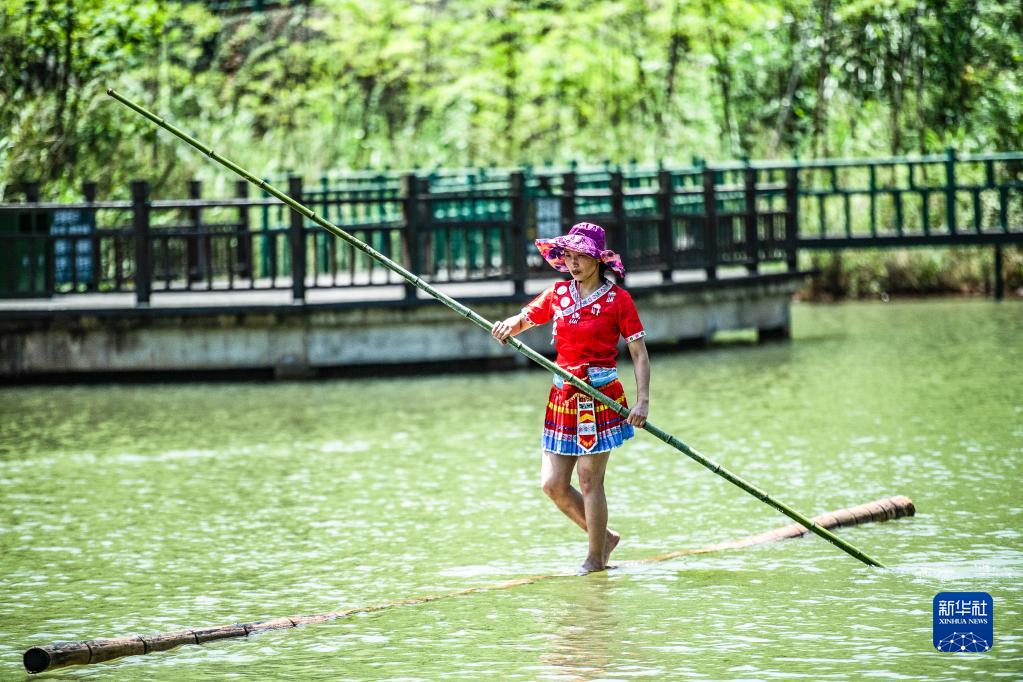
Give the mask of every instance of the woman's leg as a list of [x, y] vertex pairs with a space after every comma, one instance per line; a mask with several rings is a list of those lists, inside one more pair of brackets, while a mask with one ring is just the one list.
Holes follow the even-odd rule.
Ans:
[[[590, 476], [582, 473], [582, 467], [587, 466], [585, 461], [598, 455], [604, 459], [601, 468], [601, 482], [609, 453], [597, 453], [597, 455], [575, 456], [563, 455], [547, 452], [542, 452], [541, 487], [563, 513], [585, 531], [588, 532], [584, 496], [571, 485], [572, 472], [578, 459], [580, 463], [580, 486], [585, 476], [588, 484]], [[610, 529], [606, 529], [603, 559], [605, 566], [611, 553], [620, 540], [620, 534]], [[603, 525], [606, 527], [606, 502]]]
[[606, 569], [606, 561], [609, 554], [607, 543], [607, 507], [604, 486], [604, 476], [610, 452], [603, 452], [579, 457], [578, 468], [579, 482], [582, 494], [589, 545], [589, 552], [582, 569], [589, 571]]
[[542, 455], [541, 478], [541, 487], [543, 491], [565, 515], [585, 531], [587, 527], [585, 517], [583, 499], [581, 494], [571, 486], [572, 473], [577, 457], [566, 455], [562, 455], [544, 451]]

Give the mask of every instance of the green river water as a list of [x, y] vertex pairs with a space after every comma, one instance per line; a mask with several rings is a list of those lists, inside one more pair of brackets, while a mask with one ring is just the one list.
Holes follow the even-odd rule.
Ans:
[[[44, 677], [160, 680], [294, 677], [298, 679], [690, 679], [1023, 679], [1023, 383], [1023, 305], [967, 299], [823, 306], [794, 304], [792, 342], [757, 346], [739, 338], [702, 352], [654, 354], [651, 420], [799, 510], [813, 514], [902, 493], [917, 503], [917, 517], [837, 531], [891, 568], [868, 568], [816, 537], [608, 571], [389, 609], [321, 624], [47, 673]], [[487, 374], [279, 383], [0, 388], [0, 679], [24, 679], [20, 653], [32, 645], [325, 612], [536, 575], [571, 571], [585, 557], [585, 538], [539, 491], [539, 431], [549, 376], [537, 370]], [[607, 481], [611, 525], [624, 536], [612, 563], [733, 539], [789, 523], [786, 518], [644, 433], [611, 456]], [[932, 599], [938, 591], [975, 591], [994, 595], [994, 649], [982, 654], [939, 654], [931, 644]], [[622, 364], [626, 390], [635, 395], [630, 365]]]

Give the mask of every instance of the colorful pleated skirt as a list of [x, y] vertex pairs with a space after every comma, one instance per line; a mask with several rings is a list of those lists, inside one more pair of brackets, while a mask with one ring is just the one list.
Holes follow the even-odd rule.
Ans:
[[[543, 451], [566, 455], [582, 455], [605, 452], [622, 445], [624, 441], [634, 436], [634, 427], [609, 407], [580, 393], [576, 393], [566, 400], [562, 391], [555, 384], [549, 394], [542, 439]], [[595, 387], [605, 395], [627, 407], [624, 389], [617, 377], [606, 383]]]

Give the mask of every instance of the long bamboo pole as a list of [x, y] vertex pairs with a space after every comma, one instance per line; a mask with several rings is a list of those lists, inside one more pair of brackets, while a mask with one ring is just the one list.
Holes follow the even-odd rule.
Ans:
[[[298, 627], [360, 614], [425, 603], [472, 594], [507, 589], [579, 574], [562, 573], [531, 576], [494, 584], [467, 588], [443, 593], [399, 599], [383, 603], [320, 614], [292, 616], [252, 622], [183, 630], [147, 635], [133, 635], [111, 638], [64, 642], [30, 648], [23, 653], [23, 664], [29, 673], [38, 673], [63, 667], [104, 662], [121, 657], [163, 651], [187, 644], [201, 644], [217, 640], [242, 637], [272, 630]], [[900, 495], [818, 515], [814, 521], [826, 527], [849, 526], [873, 522], [881, 522], [915, 515], [915, 506], [909, 498]], [[637, 560], [620, 562], [617, 567], [627, 567], [665, 561], [680, 557], [736, 549], [798, 537], [807, 533], [806, 526], [791, 524], [773, 530], [733, 541], [695, 549], [683, 549]]]
[[[179, 138], [204, 154], [278, 199], [298, 213], [372, 258], [410, 283], [488, 332], [492, 330], [493, 324], [469, 308], [435, 288], [399, 264], [334, 224], [323, 218], [301, 203], [218, 153], [160, 117], [109, 88], [106, 94]], [[799, 523], [867, 565], [883, 567], [881, 563], [803, 515], [699, 452], [679, 439], [647, 421], [643, 428], [657, 438], [673, 447], [731, 483]], [[549, 360], [517, 339], [509, 338], [507, 343], [526, 357], [563, 378], [577, 388], [623, 416], [627, 416], [629, 410]]]

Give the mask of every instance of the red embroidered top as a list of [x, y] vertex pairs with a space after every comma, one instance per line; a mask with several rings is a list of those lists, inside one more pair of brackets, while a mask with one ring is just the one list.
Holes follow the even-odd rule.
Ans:
[[538, 326], [554, 319], [553, 340], [557, 350], [557, 364], [571, 371], [587, 366], [602, 367], [616, 367], [617, 345], [621, 336], [629, 343], [646, 335], [631, 296], [623, 288], [606, 281], [589, 296], [581, 300], [576, 281], [559, 281], [544, 291], [522, 309], [526, 323]]

